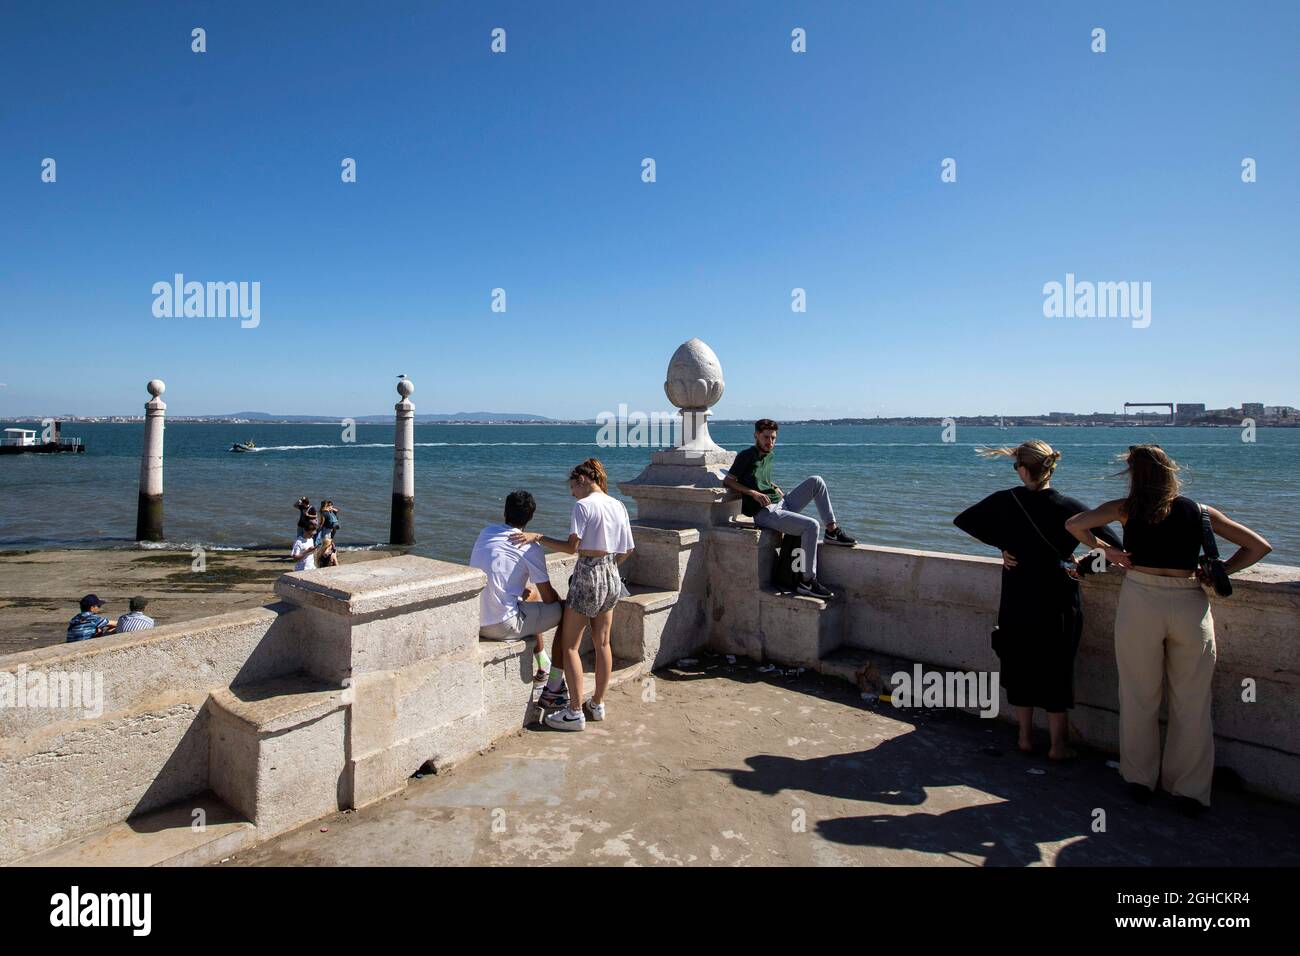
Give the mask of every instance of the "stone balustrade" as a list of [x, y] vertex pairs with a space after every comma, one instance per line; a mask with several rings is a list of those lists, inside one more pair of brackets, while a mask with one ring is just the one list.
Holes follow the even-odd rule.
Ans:
[[[362, 806], [398, 790], [419, 767], [448, 767], [524, 726], [531, 681], [531, 643], [478, 641], [476, 616], [482, 573], [461, 565], [407, 556], [285, 576], [276, 585], [280, 603], [192, 622], [11, 655], [0, 659], [0, 671], [102, 674], [103, 704], [99, 715], [36, 707], [0, 708], [0, 863], [28, 857], [105, 827], [184, 802], [202, 805], [214, 795], [252, 824], [247, 840], [258, 841], [340, 808]], [[916, 661], [935, 669], [986, 670], [997, 667], [987, 637], [997, 614], [998, 562], [992, 559], [891, 548], [824, 549], [820, 575], [839, 594], [830, 604], [776, 593], [766, 586], [775, 539], [741, 523], [708, 529], [639, 525], [641, 579], [617, 609], [613, 648], [620, 667], [641, 672], [708, 649], [844, 674], [835, 655], [856, 651], [881, 661]], [[1219, 763], [1236, 771], [1251, 790], [1300, 802], [1300, 643], [1300, 569], [1265, 565], [1239, 575], [1233, 597], [1214, 600], [1220, 651], [1214, 703]], [[1078, 705], [1070, 716], [1076, 733], [1086, 743], [1114, 751], [1117, 707], [1111, 627], [1119, 574], [1111, 573], [1085, 583], [1086, 630], [1077, 666]], [[572, 558], [553, 556], [551, 577], [563, 594]], [[1241, 700], [1245, 680], [1254, 681], [1255, 702]]]

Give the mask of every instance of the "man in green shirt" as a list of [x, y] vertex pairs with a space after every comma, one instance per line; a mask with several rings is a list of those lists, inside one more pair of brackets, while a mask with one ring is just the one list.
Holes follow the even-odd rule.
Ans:
[[[798, 593], [827, 599], [833, 594], [818, 582], [816, 576], [818, 539], [833, 545], [852, 546], [857, 542], [842, 530], [836, 522], [825, 483], [819, 475], [803, 480], [788, 496], [772, 481], [772, 464], [779, 425], [771, 419], [761, 419], [755, 423], [755, 444], [738, 453], [724, 480], [725, 485], [742, 496], [742, 513], [753, 518], [756, 526], [783, 533], [801, 535], [805, 569], [797, 589]], [[810, 503], [814, 503], [826, 528], [823, 538], [819, 521], [800, 512]]]

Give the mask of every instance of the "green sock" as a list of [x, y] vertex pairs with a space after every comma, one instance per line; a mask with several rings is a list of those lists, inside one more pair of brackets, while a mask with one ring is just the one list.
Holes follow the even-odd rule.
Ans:
[[551, 661], [544, 650], [535, 653], [535, 660], [537, 668], [540, 670], [549, 672], [551, 668]]
[[547, 685], [547, 690], [556, 691], [564, 684], [564, 673], [563, 669], [552, 666], [550, 670]]

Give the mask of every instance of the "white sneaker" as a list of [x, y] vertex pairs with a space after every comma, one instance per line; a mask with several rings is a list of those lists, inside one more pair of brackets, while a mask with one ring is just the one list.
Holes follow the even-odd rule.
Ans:
[[575, 711], [570, 708], [565, 708], [551, 713], [545, 716], [544, 721], [546, 725], [554, 729], [565, 731], [581, 731], [585, 729], [585, 718], [581, 711]]
[[603, 721], [605, 718], [605, 703], [597, 704], [589, 701], [586, 705], [587, 713], [590, 720], [595, 721]]

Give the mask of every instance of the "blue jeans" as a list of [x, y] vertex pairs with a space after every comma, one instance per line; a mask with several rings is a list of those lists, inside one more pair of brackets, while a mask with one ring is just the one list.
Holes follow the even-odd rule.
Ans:
[[822, 520], [827, 525], [836, 524], [826, 484], [820, 476], [812, 476], [802, 482], [780, 501], [760, 510], [754, 517], [755, 526], [788, 534], [800, 535], [806, 566], [805, 577], [816, 577], [817, 549], [821, 531], [819, 520], [799, 513], [813, 501]]

